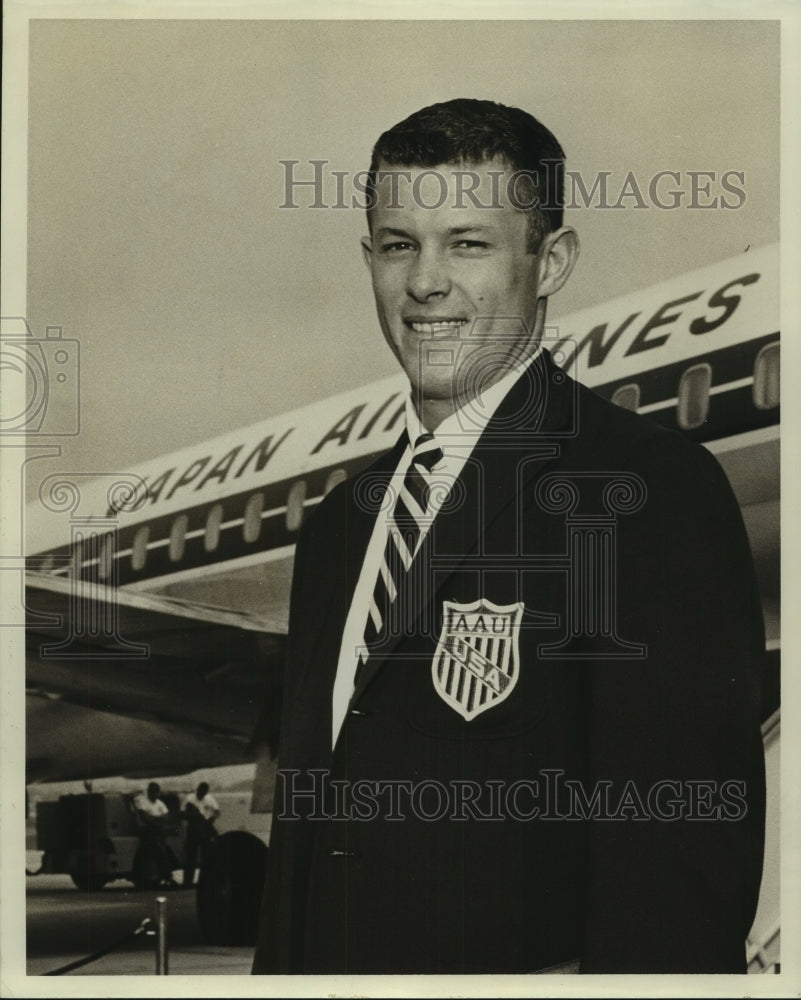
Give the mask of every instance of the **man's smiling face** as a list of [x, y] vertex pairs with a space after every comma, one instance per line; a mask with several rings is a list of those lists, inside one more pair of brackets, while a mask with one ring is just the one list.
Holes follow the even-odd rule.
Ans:
[[[366, 261], [370, 267], [379, 320], [385, 338], [409, 378], [417, 405], [443, 417], [468, 401], [480, 387], [493, 383], [534, 351], [541, 335], [543, 310], [537, 306], [540, 295], [540, 254], [530, 252], [531, 226], [528, 214], [508, 201], [507, 183], [512, 173], [503, 161], [494, 160], [478, 164], [445, 164], [435, 168], [394, 168], [404, 175], [393, 186], [389, 176], [377, 182], [371, 239], [363, 241]], [[456, 175], [467, 171], [479, 180], [467, 195], [471, 183]]]

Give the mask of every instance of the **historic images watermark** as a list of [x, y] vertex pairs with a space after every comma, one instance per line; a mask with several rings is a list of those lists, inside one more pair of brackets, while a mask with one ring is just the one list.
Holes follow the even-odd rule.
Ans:
[[[480, 173], [472, 169], [436, 167], [413, 172], [399, 167], [378, 171], [374, 178], [368, 170], [353, 171], [332, 169], [328, 159], [282, 159], [278, 161], [283, 173], [283, 200], [278, 207], [282, 209], [353, 209], [369, 211], [376, 207], [376, 186], [385, 180], [388, 194], [387, 208], [398, 209], [410, 204], [427, 209], [439, 209], [450, 203], [449, 207], [487, 209], [500, 207], [504, 199], [520, 210], [550, 210], [549, 193], [564, 189], [563, 208], [567, 210], [590, 209], [641, 209], [675, 210], [680, 208], [738, 210], [746, 204], [746, 172], [741, 169], [680, 170], [665, 168], [647, 177], [638, 177], [632, 170], [621, 176], [610, 170], [601, 170], [586, 178], [580, 171], [564, 169], [555, 161], [549, 166], [554, 175], [541, 176], [530, 170], [485, 170]], [[482, 178], [490, 178], [489, 190], [478, 191]]]
[[391, 778], [354, 780], [332, 779], [328, 769], [280, 770], [275, 812], [284, 820], [363, 822], [401, 822], [407, 820], [469, 822], [596, 821], [674, 822], [679, 820], [702, 821], [740, 821], [747, 815], [746, 784], [743, 780], [661, 779], [645, 786], [632, 779], [624, 782], [599, 779], [591, 783], [569, 777], [562, 769], [540, 769], [536, 777], [516, 780], [427, 779]]
[[24, 317], [3, 317], [0, 321], [0, 371], [3, 391], [0, 395], [0, 433], [5, 437], [19, 435], [45, 437], [64, 437], [78, 435], [80, 428], [80, 353], [78, 340], [63, 337], [63, 327], [47, 326], [44, 337], [35, 336]]
[[[145, 484], [132, 474], [65, 473], [49, 475], [41, 482], [36, 505], [41, 513], [64, 516], [64, 543], [57, 551], [25, 557], [24, 515], [20, 518], [13, 556], [4, 556], [0, 569], [14, 569], [20, 576], [16, 625], [25, 620], [46, 631], [51, 628], [58, 638], [39, 644], [38, 655], [41, 660], [142, 658], [149, 656], [149, 644], [127, 641], [120, 633], [117, 591], [118, 573], [118, 520], [101, 511], [84, 508], [87, 482], [105, 480], [109, 511], [135, 511], [146, 499]], [[44, 337], [35, 335], [25, 317], [3, 317], [0, 329], [0, 372], [2, 407], [0, 413], [0, 448], [19, 461], [19, 481], [22, 488], [24, 462], [38, 457], [60, 457], [59, 439], [79, 435], [81, 428], [80, 341], [64, 336], [62, 326], [47, 326]], [[31, 582], [64, 592], [66, 611], [61, 615], [43, 614], [28, 602], [24, 575], [38, 572]]]
[[[42, 509], [64, 517], [64, 527], [69, 529], [69, 540], [63, 548], [61, 558], [63, 573], [57, 580], [68, 590], [67, 612], [58, 626], [66, 634], [61, 640], [41, 643], [38, 654], [42, 660], [91, 660], [148, 659], [150, 654], [150, 644], [128, 640], [121, 634], [119, 596], [120, 523], [118, 517], [109, 515], [106, 509], [116, 512], [133, 512], [141, 508], [147, 498], [146, 484], [136, 475], [125, 473], [56, 473], [44, 478], [39, 489], [39, 502]], [[85, 489], [89, 483], [102, 483], [106, 490], [106, 504], [104, 510], [83, 509]], [[40, 569], [49, 560], [47, 554], [28, 558], [29, 569]], [[55, 587], [51, 570], [47, 576]]]

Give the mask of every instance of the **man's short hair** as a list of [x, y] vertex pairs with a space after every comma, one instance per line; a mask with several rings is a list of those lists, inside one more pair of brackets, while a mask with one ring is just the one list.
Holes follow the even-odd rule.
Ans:
[[530, 250], [536, 251], [545, 232], [558, 230], [562, 225], [563, 201], [564, 153], [555, 136], [532, 115], [520, 109], [485, 100], [461, 98], [428, 106], [414, 113], [382, 134], [373, 148], [367, 184], [368, 224], [372, 225], [370, 207], [375, 205], [377, 176], [380, 165], [431, 168], [445, 164], [481, 163], [497, 158], [503, 160], [512, 172], [525, 174], [530, 180], [534, 195], [525, 201], [533, 206], [529, 211], [531, 226]]

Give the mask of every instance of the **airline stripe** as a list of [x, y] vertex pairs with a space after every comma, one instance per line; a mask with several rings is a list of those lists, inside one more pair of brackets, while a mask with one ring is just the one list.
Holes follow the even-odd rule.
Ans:
[[[754, 379], [752, 376], [730, 382], [710, 387], [707, 393], [711, 396], [753, 385]], [[637, 412], [641, 414], [646, 414], [670, 407], [674, 407], [678, 405], [678, 397], [673, 397], [668, 399], [638, 407]]]
[[[617, 388], [635, 383], [640, 387], [643, 403], [649, 405], [659, 402], [667, 406], [671, 400], [675, 406], [677, 388], [683, 374], [686, 370], [699, 364], [708, 364], [712, 370], [713, 389], [721, 385], [724, 392], [746, 379], [753, 379], [755, 361], [761, 350], [768, 345], [779, 342], [781, 334], [777, 331], [758, 338], [712, 351], [608, 382], [600, 382], [592, 386], [593, 390], [606, 398], [610, 398]], [[579, 371], [579, 381], [585, 372]]]
[[[347, 463], [337, 464], [264, 487], [263, 492], [267, 508], [260, 512], [262, 531], [257, 542], [246, 542], [240, 537], [244, 517], [230, 515], [221, 522], [219, 541], [213, 550], [206, 551], [202, 541], [206, 533], [205, 522], [211, 510], [221, 503], [226, 511], [243, 510], [254, 489], [173, 513], [127, 523], [125, 517], [116, 532], [119, 547], [113, 553], [118, 583], [124, 585], [215, 564], [219, 565], [249, 555], [290, 546], [296, 541], [298, 531], [287, 528], [285, 521], [287, 506], [270, 501], [287, 496], [290, 489], [300, 478], [305, 479], [308, 489], [303, 509], [311, 509], [322, 500], [327, 479], [334, 470], [344, 469], [351, 477], [374, 458], [370, 455]], [[756, 410], [751, 397], [753, 374], [713, 385], [710, 389], [710, 410], [705, 424], [684, 434], [698, 441], [707, 441], [779, 423], [779, 408]], [[673, 395], [656, 400], [646, 395], [639, 410], [673, 429], [677, 428], [677, 397]], [[691, 359], [693, 364], [713, 360], [722, 353], [736, 354], [739, 366], [753, 369], [753, 360], [761, 347], [778, 340], [778, 333], [728, 350]], [[74, 546], [64, 544], [29, 557], [32, 568], [39, 569], [46, 558], [51, 557], [60, 564], [49, 571], [56, 576], [67, 575]], [[182, 559], [172, 563], [167, 554], [173, 523], [182, 512], [189, 517], [191, 527], [184, 536], [186, 551]], [[142, 569], [133, 569], [130, 563], [135, 535], [147, 527], [153, 536], [143, 548], [149, 554]], [[83, 566], [89, 576], [96, 575], [98, 551], [86, 543]], [[618, 386], [634, 381], [629, 380], [597, 386], [596, 391], [609, 398]], [[670, 374], [674, 393], [680, 374], [690, 364], [684, 363]], [[640, 383], [645, 394], [651, 383], [652, 372], [645, 372]], [[734, 360], [729, 364], [713, 369], [713, 376], [724, 366], [734, 375]], [[109, 531], [117, 526], [110, 521]]]
[[[167, 548], [170, 544], [170, 537], [166, 537], [147, 542], [146, 548], [148, 552], [161, 548]], [[233, 528], [242, 526], [246, 521], [243, 517], [229, 519], [221, 523], [219, 527], [220, 532]], [[260, 517], [262, 521], [285, 513], [288, 507], [275, 507], [261, 513]], [[184, 538], [185, 542], [192, 539], [205, 537], [206, 527], [185, 531]], [[117, 549], [111, 556], [117, 561], [133, 554], [133, 547]], [[71, 566], [62, 566], [52, 570], [52, 575], [66, 575], [71, 571]], [[304, 501], [304, 507], [316, 506], [322, 499], [318, 497]], [[99, 558], [93, 558], [82, 561], [81, 566], [93, 566], [100, 562]], [[179, 511], [175, 516], [179, 516]]]

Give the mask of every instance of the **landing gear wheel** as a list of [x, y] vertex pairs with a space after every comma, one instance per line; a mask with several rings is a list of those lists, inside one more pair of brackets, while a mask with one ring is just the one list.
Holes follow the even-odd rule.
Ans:
[[201, 865], [196, 898], [198, 920], [206, 942], [214, 945], [237, 946], [253, 945], [256, 941], [258, 920], [267, 862], [268, 848], [254, 835], [241, 831], [231, 831], [222, 835], [206, 848]]
[[77, 888], [83, 892], [92, 892], [101, 890], [107, 882], [107, 877], [95, 871], [92, 856], [84, 855], [78, 858], [70, 872], [70, 877]]

